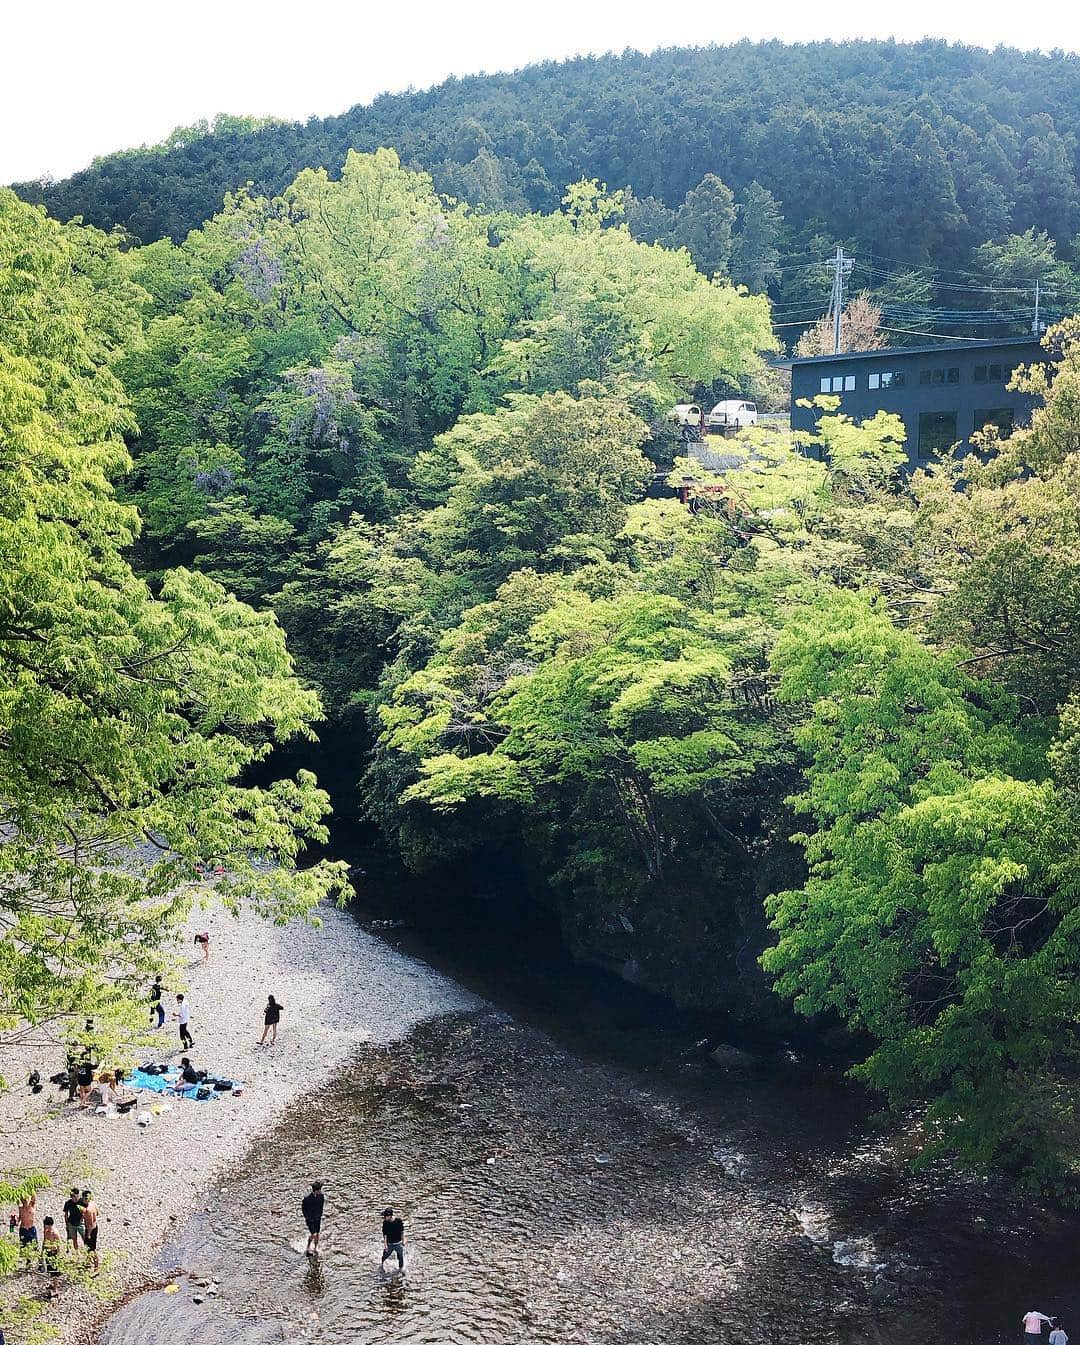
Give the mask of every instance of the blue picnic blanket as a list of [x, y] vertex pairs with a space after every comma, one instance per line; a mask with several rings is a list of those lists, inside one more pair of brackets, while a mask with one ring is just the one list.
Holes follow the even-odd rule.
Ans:
[[[179, 1068], [172, 1069], [166, 1074], [151, 1074], [140, 1068], [135, 1068], [126, 1081], [133, 1088], [200, 1102], [215, 1101], [228, 1094], [213, 1090], [214, 1077], [210, 1076], [201, 1085], [197, 1084], [188, 1085], [176, 1090], [175, 1085], [179, 1077]], [[196, 1095], [200, 1087], [208, 1087], [210, 1091], [208, 1096], [200, 1098]], [[243, 1086], [239, 1080], [232, 1080], [233, 1088], [239, 1088]]]

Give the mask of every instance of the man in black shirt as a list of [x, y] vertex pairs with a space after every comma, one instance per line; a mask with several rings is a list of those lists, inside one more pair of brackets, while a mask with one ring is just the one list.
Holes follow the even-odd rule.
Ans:
[[83, 1224], [83, 1212], [80, 1200], [80, 1188], [74, 1187], [63, 1207], [63, 1214], [67, 1239], [72, 1245], [72, 1250], [77, 1250], [79, 1245], [79, 1238]]
[[324, 1196], [321, 1182], [317, 1181], [312, 1184], [311, 1191], [304, 1197], [301, 1203], [302, 1212], [309, 1234], [306, 1251], [306, 1255], [312, 1255], [317, 1253], [324, 1205]]
[[384, 1240], [384, 1252], [382, 1258], [382, 1265], [391, 1255], [396, 1255], [398, 1261], [399, 1269], [404, 1270], [405, 1250], [404, 1246], [405, 1238], [403, 1220], [399, 1217], [395, 1217], [393, 1207], [388, 1207], [383, 1212], [383, 1224], [382, 1229]]

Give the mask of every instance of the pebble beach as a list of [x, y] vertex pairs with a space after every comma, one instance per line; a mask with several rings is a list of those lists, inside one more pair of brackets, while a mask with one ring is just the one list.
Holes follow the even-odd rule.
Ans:
[[[158, 1250], [221, 1172], [253, 1146], [287, 1106], [316, 1089], [365, 1047], [397, 1041], [425, 1019], [477, 1006], [473, 997], [422, 963], [397, 952], [343, 911], [324, 909], [320, 925], [295, 922], [281, 928], [254, 915], [196, 911], [177, 950], [178, 971], [166, 986], [166, 1014], [175, 1009], [174, 994], [183, 990], [189, 1002], [193, 1049], [181, 1052], [176, 1024], [169, 1019], [137, 1059], [175, 1061], [187, 1053], [197, 1068], [243, 1082], [243, 1094], [202, 1103], [177, 1098], [145, 1128], [135, 1117], [163, 1099], [141, 1092], [139, 1107], [127, 1115], [105, 1118], [66, 1100], [66, 1092], [47, 1082], [38, 1095], [24, 1085], [33, 1068], [46, 1080], [63, 1066], [64, 1050], [49, 1032], [13, 1034], [3, 1045], [2, 1068], [9, 1087], [0, 1097], [0, 1130], [4, 1170], [44, 1168], [54, 1184], [38, 1196], [37, 1221], [52, 1213], [62, 1234], [61, 1208], [69, 1185], [91, 1186], [101, 1211], [100, 1252], [109, 1256], [101, 1293], [95, 1297], [75, 1286], [66, 1287], [44, 1310], [62, 1345], [92, 1341], [112, 1306], [161, 1275], [153, 1267]], [[284, 1006], [276, 1046], [259, 1047], [264, 1005], [270, 992]], [[204, 965], [193, 944], [194, 931], [210, 930], [210, 959]], [[33, 1287], [19, 1276], [12, 1287], [25, 1292]]]

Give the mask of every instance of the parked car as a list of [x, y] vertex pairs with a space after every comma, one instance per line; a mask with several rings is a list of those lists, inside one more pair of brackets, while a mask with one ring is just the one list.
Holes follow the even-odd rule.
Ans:
[[704, 414], [702, 408], [696, 404], [677, 404], [669, 414], [669, 418], [681, 425], [686, 425], [700, 428], [704, 422]]
[[711, 429], [720, 429], [731, 428], [738, 429], [757, 424], [758, 414], [756, 403], [742, 400], [727, 400], [716, 403], [706, 418], [706, 426]]

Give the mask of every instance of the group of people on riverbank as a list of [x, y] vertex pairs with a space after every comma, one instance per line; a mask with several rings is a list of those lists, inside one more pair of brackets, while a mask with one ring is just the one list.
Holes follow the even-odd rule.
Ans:
[[[322, 1181], [315, 1181], [301, 1202], [301, 1212], [308, 1230], [308, 1238], [305, 1254], [309, 1256], [318, 1255], [325, 1202], [325, 1196]], [[385, 1266], [386, 1261], [392, 1257], [396, 1258], [399, 1271], [403, 1271], [405, 1264], [405, 1232], [404, 1221], [395, 1212], [394, 1207], [388, 1206], [382, 1212], [382, 1226], [383, 1248], [380, 1266]]]
[[98, 1241], [100, 1226], [100, 1212], [91, 1190], [72, 1187], [62, 1210], [65, 1238], [60, 1238], [53, 1215], [45, 1215], [40, 1240], [37, 1225], [37, 1194], [32, 1192], [23, 1197], [9, 1219], [9, 1233], [17, 1232], [19, 1243], [29, 1256], [38, 1256], [43, 1267], [53, 1278], [62, 1274], [61, 1258], [65, 1243], [73, 1256], [83, 1250], [89, 1257], [95, 1270], [100, 1268]]

